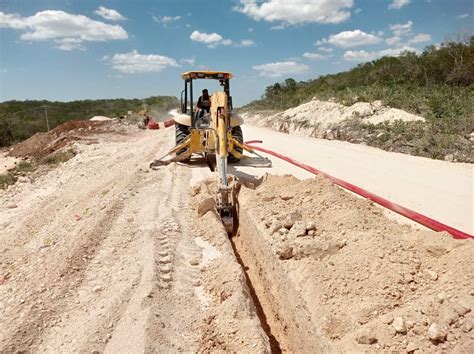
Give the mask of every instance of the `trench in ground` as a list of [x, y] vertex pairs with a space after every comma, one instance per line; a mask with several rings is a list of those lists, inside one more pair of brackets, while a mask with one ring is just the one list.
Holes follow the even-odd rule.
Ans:
[[243, 209], [237, 204], [237, 211], [234, 216], [238, 226], [236, 232], [229, 238], [237, 260], [243, 269], [254, 306], [262, 327], [269, 338], [272, 353], [291, 352], [323, 352], [324, 348], [311, 322], [311, 317], [298, 293], [292, 286], [282, 265], [269, 246], [263, 236], [264, 230], [259, 227], [253, 217], [251, 211]]

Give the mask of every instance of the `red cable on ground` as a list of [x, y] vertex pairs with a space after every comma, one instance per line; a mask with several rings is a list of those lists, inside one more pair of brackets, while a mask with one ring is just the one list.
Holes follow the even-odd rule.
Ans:
[[[308, 171], [314, 174], [318, 174], [332, 181], [336, 184], [344, 188], [368, 199], [395, 212], [421, 224], [435, 231], [445, 231], [449, 233], [456, 239], [474, 239], [474, 236], [444, 224], [419, 213], [392, 202], [386, 199], [354, 185], [332, 176], [322, 171], [316, 169], [310, 166], [278, 153], [267, 149], [251, 145], [247, 145], [251, 148], [272, 155]], [[257, 143], [262, 141], [256, 140], [246, 142], [246, 144], [253, 143]]]

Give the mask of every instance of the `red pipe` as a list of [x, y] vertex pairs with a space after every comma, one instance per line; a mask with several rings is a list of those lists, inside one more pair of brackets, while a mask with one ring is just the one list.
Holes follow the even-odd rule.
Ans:
[[[316, 169], [310, 166], [278, 153], [267, 149], [251, 145], [248, 146], [251, 148], [272, 155], [304, 169], [314, 174], [318, 174], [332, 181], [336, 184], [344, 188], [368, 199], [395, 212], [421, 224], [435, 231], [445, 231], [449, 233], [456, 239], [474, 239], [474, 236], [454, 228], [414, 211], [392, 202], [386, 199], [354, 185], [332, 176], [322, 171]], [[247, 143], [245, 144], [262, 142], [257, 140], [245, 142]]]
[[174, 125], [175, 122], [174, 119], [173, 120], [172, 118], [168, 120], [163, 123], [165, 128], [169, 127], [173, 125]]

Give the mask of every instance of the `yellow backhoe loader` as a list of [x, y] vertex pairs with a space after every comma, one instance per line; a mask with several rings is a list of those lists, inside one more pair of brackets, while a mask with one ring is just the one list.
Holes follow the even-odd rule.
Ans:
[[[188, 161], [193, 154], [199, 154], [205, 159], [212, 171], [217, 171], [216, 205], [223, 223], [229, 233], [233, 231], [234, 225], [235, 202], [233, 199], [235, 194], [231, 183], [232, 177], [228, 175], [228, 162], [236, 162], [251, 158], [243, 154], [244, 150], [258, 157], [257, 163], [254, 158], [251, 166], [270, 167], [271, 161], [259, 155], [251, 148], [244, 144], [241, 126], [243, 119], [233, 112], [232, 99], [230, 92], [230, 79], [234, 76], [228, 72], [200, 71], [190, 71], [182, 74], [181, 76], [185, 83], [185, 87], [181, 94], [181, 114], [174, 116], [176, 135], [176, 146], [161, 157], [150, 164], [151, 168], [155, 169], [173, 162]], [[198, 79], [209, 79], [218, 80], [224, 90], [215, 92], [210, 96], [210, 108], [208, 113], [195, 107], [193, 103], [193, 81]]]

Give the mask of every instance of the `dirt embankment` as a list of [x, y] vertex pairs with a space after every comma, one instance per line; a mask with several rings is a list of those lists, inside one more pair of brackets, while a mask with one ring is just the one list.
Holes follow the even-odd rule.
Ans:
[[73, 120], [75, 121], [69, 121], [60, 125], [46, 133], [37, 133], [25, 140], [15, 145], [10, 149], [9, 156], [22, 158], [27, 157], [41, 158], [54, 152], [76, 141], [80, 141], [84, 143], [97, 143], [97, 137], [92, 137], [92, 135], [114, 132], [119, 132], [119, 125], [114, 122], [106, 121]]
[[253, 125], [265, 127], [270, 127], [283, 132], [297, 135], [333, 139], [338, 138], [338, 134], [342, 134], [340, 130], [344, 123], [351, 120], [357, 120], [361, 123], [372, 124], [376, 124], [385, 122], [390, 123], [397, 121], [409, 122], [420, 121], [425, 121], [423, 117], [408, 113], [402, 110], [383, 106], [381, 101], [375, 101], [371, 103], [362, 102], [358, 102], [348, 107], [335, 102], [322, 101], [316, 99], [282, 112], [273, 113], [269, 112], [244, 112], [243, 115], [246, 121]]
[[250, 111], [241, 113], [247, 123], [257, 126], [270, 128], [290, 134], [332, 140], [340, 140], [373, 146], [388, 151], [392, 151], [455, 162], [474, 163], [474, 153], [472, 148], [474, 140], [474, 131], [470, 135], [462, 136], [458, 134], [444, 132], [434, 128], [425, 122], [425, 118], [394, 108], [383, 105], [381, 101], [368, 102], [358, 102], [348, 107], [332, 101], [322, 101], [315, 99], [308, 102], [282, 112], [268, 111]]
[[461, 241], [452, 239], [448, 234], [416, 230], [387, 219], [379, 208], [367, 201], [353, 196], [321, 178], [301, 181], [291, 176], [267, 176], [262, 184], [254, 190], [242, 187], [239, 195], [240, 223], [239, 234], [233, 238], [237, 253], [242, 260], [257, 296], [263, 308], [270, 330], [283, 350], [305, 352], [336, 352], [384, 350], [415, 352], [453, 352], [465, 353], [474, 351], [474, 264], [466, 261], [474, 257], [474, 243], [470, 240]]

